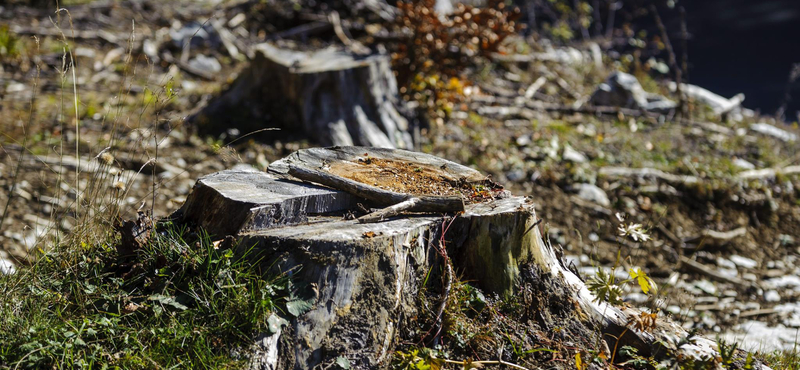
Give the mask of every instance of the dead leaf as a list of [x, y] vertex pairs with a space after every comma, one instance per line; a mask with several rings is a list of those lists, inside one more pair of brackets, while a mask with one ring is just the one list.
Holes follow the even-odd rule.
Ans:
[[130, 302], [124, 306], [122, 310], [123, 315], [124, 314], [127, 314], [132, 313], [139, 309], [141, 306], [135, 303], [131, 302]]

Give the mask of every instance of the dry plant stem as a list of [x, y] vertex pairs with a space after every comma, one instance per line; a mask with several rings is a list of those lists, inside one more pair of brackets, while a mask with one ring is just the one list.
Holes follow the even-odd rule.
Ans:
[[442, 253], [445, 259], [446, 277], [444, 291], [442, 294], [442, 300], [437, 311], [436, 321], [435, 322], [436, 332], [433, 341], [434, 346], [438, 344], [441, 333], [444, 310], [445, 310], [452, 286], [452, 282], [453, 276], [452, 266], [447, 255], [446, 250], [443, 246], [442, 248]]
[[[62, 41], [66, 47], [66, 54], [69, 55], [71, 72], [73, 80], [73, 97], [75, 117], [75, 155], [77, 164], [75, 171], [75, 189], [76, 193], [75, 208], [75, 218], [78, 219], [80, 214], [81, 195], [80, 186], [80, 120], [78, 108], [77, 79], [75, 73], [75, 65], [70, 42], [57, 23], [50, 19], [51, 23], [55, 26], [61, 35]], [[66, 13], [70, 24], [71, 39], [74, 45], [74, 26], [72, 22], [72, 17], [68, 10], [60, 7], [56, 12], [60, 21], [60, 15], [62, 11]]]
[[501, 360], [496, 360], [474, 361], [458, 361], [446, 359], [442, 359], [446, 363], [464, 365], [484, 365], [499, 364], [507, 366], [512, 368], [524, 370], [529, 370], [529, 369], [519, 365], [511, 363]]
[[362, 198], [374, 201], [380, 204], [396, 204], [415, 197], [419, 199], [419, 201], [414, 208], [409, 210], [424, 212], [459, 212], [464, 210], [464, 204], [461, 196], [414, 196], [407, 194], [398, 193], [386, 190], [334, 175], [321, 171], [295, 166], [289, 166], [289, 174], [301, 180], [313, 182], [347, 192]]
[[785, 111], [786, 111], [788, 102], [791, 101], [791, 88], [800, 75], [800, 63], [794, 63], [791, 68], [785, 87], [784, 96], [780, 106], [776, 112], [776, 118], [782, 122], [785, 118]]
[[352, 51], [358, 54], [367, 54], [370, 52], [369, 49], [357, 41], [355, 41], [348, 37], [343, 28], [340, 17], [337, 11], [331, 11], [329, 18], [330, 22], [333, 26], [334, 31], [337, 36], [343, 44], [344, 44]]
[[[688, 31], [685, 8], [682, 5], [679, 9], [681, 26], [682, 62], [681, 69], [683, 74], [682, 79], [687, 83], [689, 82], [688, 59]], [[684, 117], [689, 118], [691, 114], [689, 105], [685, 103], [685, 97], [682, 93], [679, 97], [679, 106], [682, 110]]]
[[609, 363], [614, 364], [615, 357], [618, 349], [619, 343], [621, 342], [621, 338], [630, 330], [627, 326], [619, 336], [615, 338], [616, 340], [614, 348], [614, 352], [611, 355], [611, 359]]
[[[3, 223], [8, 213], [9, 206], [13, 199], [22, 163], [26, 149], [28, 136], [28, 128], [32, 125], [34, 114], [34, 109], [37, 96], [38, 86], [40, 74], [40, 67], [38, 63], [36, 65], [36, 76], [33, 83], [32, 89], [32, 93], [30, 102], [29, 115], [28, 119], [25, 125], [23, 125], [23, 138], [22, 147], [19, 154], [15, 170], [11, 180], [11, 186], [7, 195], [7, 200], [2, 213], [0, 216], [0, 230], [2, 230]], [[38, 47], [38, 37], [36, 40]]]
[[682, 79], [681, 67], [680, 69], [677, 64], [677, 59], [666, 29], [655, 5], [651, 4], [650, 9], [653, 15], [668, 53], [670, 68], [675, 71], [676, 86], [676, 92], [679, 98], [678, 109], [682, 117], [683, 113], [683, 107], [685, 104], [681, 87]]
[[606, 31], [605, 38], [610, 40], [613, 35], [613, 29], [615, 18], [615, 14], [617, 9], [619, 9], [617, 1], [608, 1], [608, 16], [606, 26]]

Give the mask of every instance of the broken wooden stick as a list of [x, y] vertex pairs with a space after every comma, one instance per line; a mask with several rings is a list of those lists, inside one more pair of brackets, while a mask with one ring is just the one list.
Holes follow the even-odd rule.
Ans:
[[616, 167], [604, 167], [599, 169], [598, 173], [605, 176], [617, 178], [622, 177], [651, 177], [665, 181], [669, 183], [686, 184], [694, 184], [700, 181], [698, 177], [685, 175], [678, 175], [667, 173], [657, 169], [651, 168], [638, 168]]
[[[347, 192], [353, 195], [373, 201], [379, 204], [397, 205], [412, 198], [418, 198], [413, 207], [402, 209], [411, 211], [424, 212], [460, 212], [464, 210], [464, 202], [460, 196], [426, 196], [398, 193], [365, 184], [325, 172], [296, 166], [289, 166], [288, 174], [301, 180], [313, 182]], [[396, 209], [405, 207], [409, 204], [405, 204], [400, 207], [394, 207]]]
[[421, 198], [413, 197], [404, 201], [360, 217], [356, 220], [360, 223], [369, 223], [380, 222], [390, 217], [396, 216], [405, 211], [412, 209], [419, 204]]
[[795, 165], [793, 166], [789, 166], [782, 168], [772, 168], [760, 169], [748, 170], [740, 172], [737, 176], [741, 179], [746, 180], [756, 179], [773, 178], [778, 174], [787, 175], [794, 175], [800, 173], [800, 166]]
[[712, 230], [705, 230], [699, 235], [695, 237], [689, 238], [683, 240], [684, 243], [694, 242], [706, 240], [709, 240], [715, 243], [715, 244], [722, 245], [727, 243], [733, 239], [746, 235], [747, 231], [747, 227], [741, 227], [724, 232]]
[[685, 256], [680, 256], [680, 263], [695, 272], [704, 275], [713, 280], [725, 283], [728, 283], [742, 287], [748, 288], [753, 286], [753, 284], [736, 277], [731, 277], [720, 273], [715, 269], [705, 265]]

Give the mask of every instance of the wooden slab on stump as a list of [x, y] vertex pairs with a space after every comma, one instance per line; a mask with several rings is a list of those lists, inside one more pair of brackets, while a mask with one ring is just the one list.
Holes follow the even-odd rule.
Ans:
[[[182, 210], [182, 218], [196, 222], [209, 229], [235, 233], [241, 249], [255, 247], [273, 272], [288, 273], [313, 296], [310, 310], [296, 317], [286, 317], [291, 323], [272, 334], [261, 336], [253, 348], [251, 369], [312, 369], [333, 364], [338, 356], [345, 356], [356, 369], [388, 368], [399, 330], [412, 324], [409, 319], [422, 313], [416, 299], [429, 271], [446, 271], [445, 266], [452, 266], [456, 274], [489, 294], [508, 296], [516, 294], [516, 287], [540, 286], [542, 291], [532, 293], [539, 297], [568, 302], [584, 333], [597, 333], [611, 349], [627, 345], [637, 348], [641, 356], [662, 355], [668, 350], [679, 356], [698, 359], [718, 356], [716, 345], [713, 341], [698, 337], [686, 343], [687, 334], [681, 327], [662, 317], [649, 329], [639, 329], [634, 324], [642, 311], [598, 302], [579, 277], [566, 268], [550, 244], [542, 239], [532, 201], [521, 196], [467, 203], [459, 214], [416, 213], [367, 224], [325, 212], [339, 212], [354, 204], [356, 197], [341, 191], [290, 180], [291, 168], [304, 168], [353, 177], [352, 172], [336, 172], [336, 163], [357, 166], [366, 157], [373, 171], [368, 179], [377, 181], [381, 172], [374, 164], [387, 165], [388, 161], [408, 162], [425, 169], [439, 168], [438, 173], [458, 179], [483, 179], [477, 171], [428, 155], [403, 151], [348, 147], [301, 150], [270, 166], [271, 174], [225, 171], [201, 179]], [[400, 194], [414, 194], [414, 185], [374, 183], [370, 186], [405, 190]], [[447, 265], [441, 255], [443, 245], [453, 264]], [[539, 313], [542, 319], [560, 317], [557, 313]], [[452, 190], [441, 188], [423, 195]], [[559, 327], [564, 323], [552, 322], [550, 327]]]
[[[414, 148], [408, 119], [400, 112], [409, 112], [399, 96], [395, 78], [391, 70], [389, 56], [380, 54], [361, 56], [334, 47], [309, 52], [283, 49], [265, 42], [254, 47], [255, 56], [250, 65], [237, 79], [230, 89], [189, 120], [203, 127], [207, 125], [222, 125], [229, 127], [231, 119], [244, 111], [250, 116], [242, 119], [236, 127], [244, 131], [252, 131], [268, 127], [279, 127], [286, 131], [301, 130], [309, 139], [323, 145], [359, 145], [392, 148]], [[273, 112], [281, 112], [278, 117]]]
[[314, 185], [284, 180], [264, 172], [227, 170], [202, 177], [198, 181], [176, 217], [195, 223], [211, 234], [219, 237], [238, 234], [243, 232], [281, 226], [294, 225], [308, 221], [308, 215], [327, 214], [354, 208], [359, 200], [348, 193]]

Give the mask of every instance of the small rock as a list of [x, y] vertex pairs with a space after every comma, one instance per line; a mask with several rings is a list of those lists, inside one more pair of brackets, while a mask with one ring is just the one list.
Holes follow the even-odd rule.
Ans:
[[222, 68], [221, 65], [217, 59], [201, 54], [190, 60], [188, 64], [193, 68], [206, 73], [210, 74], [214, 74], [220, 72]]
[[737, 266], [744, 268], [750, 269], [754, 268], [758, 266], [758, 264], [755, 260], [745, 257], [737, 255], [732, 255], [731, 257], [730, 255], [730, 260]]
[[15, 270], [15, 265], [10, 261], [6, 259], [2, 258], [0, 258], [0, 274], [6, 274], [6, 275], [15, 273], [16, 269]]
[[731, 278], [735, 278], [738, 277], [738, 270], [735, 268], [731, 269], [722, 268], [718, 269], [718, 273], [723, 276]]
[[229, 20], [228, 25], [231, 28], [235, 28], [242, 24], [246, 19], [246, 15], [243, 13], [239, 13]]
[[585, 155], [573, 149], [569, 146], [565, 146], [562, 156], [563, 160], [569, 161], [575, 163], [584, 163], [588, 161]]
[[522, 135], [516, 139], [516, 142], [517, 146], [524, 147], [530, 144], [531, 143], [530, 136], [528, 135]]
[[517, 170], [508, 171], [510, 172], [506, 173], [506, 177], [509, 181], [513, 182], [517, 182], [522, 180], [526, 178], [526, 173], [519, 169], [515, 169]]
[[791, 245], [795, 244], [795, 238], [790, 235], [784, 234], [780, 234], [779, 236], [779, 240], [781, 244], [781, 245], [785, 246], [787, 245]]
[[148, 39], [144, 39], [142, 46], [142, 50], [147, 57], [155, 61], [159, 60], [158, 51], [158, 46], [154, 40]]
[[676, 305], [670, 305], [666, 307], [666, 311], [674, 315], [678, 315], [681, 314], [682, 310], [680, 306]]
[[625, 302], [630, 302], [635, 303], [638, 305], [642, 305], [646, 303], [649, 298], [649, 296], [642, 293], [636, 292], [625, 295], [622, 300]]
[[779, 302], [781, 299], [780, 294], [775, 290], [770, 290], [764, 293], [764, 300], [767, 302]]
[[192, 22], [182, 26], [180, 22], [175, 21], [170, 29], [168, 33], [173, 45], [177, 48], [183, 48], [186, 42], [191, 41], [193, 48], [205, 44], [215, 44], [219, 42], [218, 37], [212, 25], [210, 24], [204, 24], [197, 22]]
[[715, 284], [710, 281], [703, 279], [704, 280], [699, 280], [694, 282], [694, 286], [707, 294], [714, 295], [716, 294], [718, 290]]
[[6, 87], [6, 93], [16, 93], [25, 91], [29, 88], [27, 86], [21, 83], [15, 82], [10, 82]]
[[610, 207], [611, 203], [606, 193], [602, 189], [595, 185], [591, 184], [576, 184], [572, 187], [578, 191], [577, 196], [582, 199], [593, 202], [597, 204], [606, 207]]
[[800, 277], [793, 275], [786, 275], [764, 281], [770, 286], [776, 288], [796, 288], [800, 287]]
[[716, 259], [716, 262], [719, 267], [730, 269], [735, 269], [737, 265], [732, 261], [721, 257], [720, 257]]

